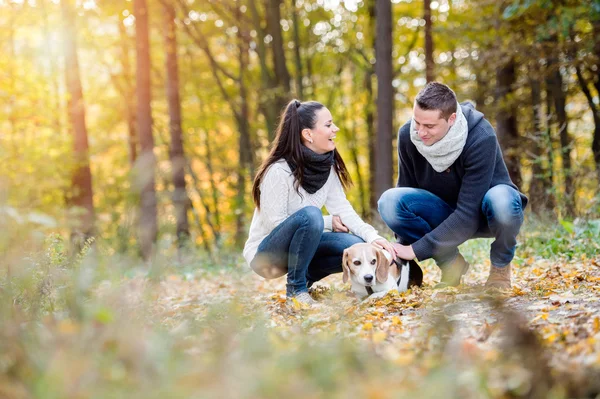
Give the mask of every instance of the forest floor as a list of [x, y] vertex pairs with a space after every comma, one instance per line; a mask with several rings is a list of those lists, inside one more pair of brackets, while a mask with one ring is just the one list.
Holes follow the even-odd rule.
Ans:
[[[333, 275], [319, 283], [313, 295], [323, 306], [316, 309], [289, 308], [285, 300], [285, 279], [266, 281], [250, 272], [234, 274], [222, 273], [187, 279], [174, 276], [162, 282], [157, 298], [156, 314], [165, 324], [175, 327], [190, 311], [201, 318], [208, 316], [211, 305], [234, 301], [242, 313], [259, 313], [275, 341], [292, 341], [299, 335], [353, 338], [353, 342], [369, 351], [382, 361], [401, 366], [407, 372], [392, 384], [394, 396], [425, 388], [431, 398], [447, 391], [447, 397], [485, 397], [520, 396], [535, 397], [600, 395], [600, 300], [600, 259], [584, 257], [569, 261], [550, 261], [532, 258], [513, 269], [513, 288], [507, 291], [483, 290], [489, 267], [489, 260], [474, 262], [460, 287], [433, 290], [433, 286], [440, 278], [440, 270], [431, 261], [424, 265], [424, 286], [401, 294], [391, 293], [382, 299], [359, 301], [350, 292], [350, 287], [341, 283], [341, 275]], [[378, 387], [367, 383], [363, 393], [370, 397], [389, 397]], [[447, 375], [435, 378], [441, 369]]]
[[48, 236], [46, 247], [22, 257], [20, 249], [13, 251], [17, 257], [0, 273], [0, 398], [340, 398], [355, 397], [378, 398], [593, 398], [600, 394], [600, 220], [544, 228], [531, 226], [523, 233], [513, 267], [513, 288], [506, 291], [487, 291], [482, 288], [489, 272], [489, 239], [472, 240], [459, 248], [471, 266], [460, 287], [432, 290], [441, 273], [431, 261], [420, 264], [424, 270], [424, 286], [401, 294], [391, 293], [378, 300], [358, 301], [337, 273], [316, 284], [315, 295], [322, 306], [311, 310], [286, 307], [284, 278], [266, 281], [252, 273], [236, 252], [221, 253], [217, 261], [194, 251], [179, 261], [173, 254], [161, 255], [151, 268], [137, 259], [117, 254], [110, 243], [101, 242], [70, 260], [65, 254], [65, 243], [57, 236]]

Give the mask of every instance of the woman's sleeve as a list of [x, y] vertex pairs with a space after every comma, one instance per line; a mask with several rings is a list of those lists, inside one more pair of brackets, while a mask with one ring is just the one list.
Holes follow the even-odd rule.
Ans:
[[382, 239], [371, 225], [365, 223], [355, 211], [350, 203], [347, 199], [343, 189], [343, 187], [336, 173], [332, 171], [332, 177], [334, 180], [329, 192], [325, 203], [325, 207], [330, 214], [339, 216], [344, 224], [349, 228], [350, 232], [362, 238], [364, 241], [369, 243], [378, 239]]
[[273, 164], [265, 174], [260, 185], [260, 212], [263, 217], [264, 224], [271, 230], [276, 227], [288, 217], [288, 207], [290, 187], [289, 186], [289, 173]]

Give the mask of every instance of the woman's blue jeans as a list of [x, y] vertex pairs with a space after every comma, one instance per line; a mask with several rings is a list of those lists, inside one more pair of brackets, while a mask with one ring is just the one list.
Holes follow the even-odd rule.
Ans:
[[[422, 189], [403, 187], [389, 189], [381, 197], [378, 203], [379, 212], [383, 220], [399, 238], [402, 244], [409, 245], [415, 242], [434, 229], [444, 221], [454, 210], [450, 205], [435, 195]], [[516, 238], [523, 221], [523, 208], [521, 199], [518, 191], [507, 185], [501, 184], [489, 189], [482, 200], [479, 227], [473, 238], [484, 237], [494, 237], [490, 252], [490, 262], [497, 267], [503, 267], [509, 264], [514, 256], [516, 245]], [[447, 253], [436, 255], [435, 259], [437, 264], [442, 268], [458, 255], [458, 249], [455, 248]]]
[[[307, 286], [331, 274], [341, 272], [343, 250], [356, 243], [365, 242], [359, 237], [349, 233], [329, 232], [324, 232], [324, 226], [323, 215], [317, 207], [307, 206], [294, 213], [276, 227], [260, 244], [256, 255], [250, 265], [256, 273], [266, 278], [283, 275], [287, 270], [287, 295], [292, 296], [308, 291]], [[263, 273], [269, 268], [276, 268], [280, 270], [279, 274], [271, 272]]]

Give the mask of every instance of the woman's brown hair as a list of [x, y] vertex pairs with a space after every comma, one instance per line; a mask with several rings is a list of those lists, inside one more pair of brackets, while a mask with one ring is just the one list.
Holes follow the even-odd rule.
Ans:
[[[302, 185], [305, 160], [301, 148], [302, 144], [301, 137], [301, 133], [303, 129], [313, 129], [317, 119], [316, 112], [325, 107], [321, 103], [313, 101], [301, 102], [297, 100], [293, 100], [288, 103], [285, 110], [282, 114], [270, 152], [259, 168], [254, 181], [252, 190], [254, 203], [259, 210], [260, 208], [260, 184], [268, 168], [274, 163], [283, 158], [290, 160], [297, 166], [293, 173], [295, 180], [295, 188], [298, 193], [300, 185]], [[334, 168], [344, 188], [348, 188], [352, 183], [344, 162], [337, 150], [334, 150]]]

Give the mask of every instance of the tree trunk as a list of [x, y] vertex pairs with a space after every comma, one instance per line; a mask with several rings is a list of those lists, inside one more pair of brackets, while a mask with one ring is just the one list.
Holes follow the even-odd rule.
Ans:
[[186, 161], [182, 136], [182, 121], [179, 88], [179, 79], [176, 30], [175, 23], [175, 9], [165, 2], [164, 6], [165, 18], [165, 39], [166, 57], [165, 61], [166, 73], [166, 90], [169, 113], [170, 151], [169, 151], [174, 189], [173, 198], [176, 220], [176, 232], [179, 248], [183, 247], [190, 238], [188, 216], [188, 211], [190, 202], [187, 194], [185, 176], [185, 167]]
[[[375, 114], [375, 98], [373, 90], [373, 82], [372, 78], [374, 71], [369, 65], [365, 73], [364, 82], [367, 95], [365, 110], [365, 120], [368, 137], [369, 180], [368, 178], [369, 190], [369, 212], [370, 216], [374, 216], [377, 212], [377, 203], [379, 198], [377, 195], [375, 179], [376, 173], [376, 137]], [[370, 32], [371, 44], [371, 48], [375, 49], [376, 45], [376, 9], [375, 0], [367, 0], [369, 20], [369, 24], [368, 28]]]
[[[595, 126], [592, 144], [592, 150], [595, 162], [597, 178], [599, 187], [600, 187], [600, 124], [595, 120]], [[594, 46], [594, 51], [596, 58], [596, 71], [600, 71], [600, 19], [593, 22], [593, 29], [595, 41]], [[593, 85], [595, 86], [597, 95], [600, 96], [600, 75], [596, 72], [596, 78]], [[596, 106], [595, 118], [600, 118], [600, 109]]]
[[594, 130], [592, 144], [592, 152], [594, 157], [596, 173], [597, 173], [597, 179], [600, 186], [600, 108], [595, 104], [593, 95], [589, 89], [588, 84], [584, 77], [580, 67], [576, 64], [575, 69], [579, 84], [588, 102], [594, 121]]
[[393, 178], [392, 151], [393, 114], [394, 94], [392, 83], [393, 76], [392, 59], [392, 9], [390, 0], [376, 0], [376, 60], [375, 69], [377, 77], [377, 130], [375, 156], [375, 195], [378, 199], [385, 191], [391, 187]]
[[[244, 76], [249, 64], [248, 53], [249, 50], [239, 30], [238, 31], [238, 48], [239, 74], [238, 83], [240, 98], [240, 107], [239, 112], [236, 112], [237, 123], [239, 128], [239, 157], [237, 190], [236, 203], [236, 211], [237, 215], [236, 220], [235, 245], [239, 247], [243, 246], [246, 233], [245, 225], [246, 217], [245, 207], [247, 195], [246, 185], [248, 177], [254, 175], [253, 165], [252, 146], [250, 134], [249, 113], [249, 105], [247, 89]], [[240, 14], [237, 18], [241, 18]]]
[[262, 19], [256, 5], [257, 0], [249, 0], [248, 3], [252, 17], [253, 24], [254, 28], [257, 33], [256, 44], [255, 50], [258, 56], [261, 69], [261, 91], [259, 94], [259, 108], [265, 119], [265, 123], [267, 131], [269, 142], [273, 141], [277, 124], [278, 112], [278, 105], [275, 93], [276, 89], [274, 80], [267, 62], [267, 52], [265, 44], [266, 33], [261, 24]]
[[130, 39], [126, 31], [124, 23], [124, 17], [121, 17], [118, 24], [121, 50], [121, 59], [123, 71], [125, 78], [125, 83], [124, 88], [125, 92], [124, 105], [124, 110], [128, 133], [129, 161], [133, 167], [137, 159], [138, 148], [138, 143], [136, 127], [135, 96], [134, 78], [131, 70], [130, 53]]
[[[565, 186], [564, 200], [565, 212], [567, 216], [571, 217], [575, 215], [574, 202], [574, 183], [572, 177], [572, 170], [570, 154], [572, 146], [572, 141], [568, 132], [568, 122], [566, 112], [566, 94], [563, 88], [563, 80], [557, 60], [553, 55], [547, 61], [548, 74], [547, 85], [552, 98], [552, 103], [555, 113], [559, 134], [562, 159], [562, 167], [564, 178], [564, 188]], [[551, 42], [557, 42], [555, 36]]]
[[279, 95], [281, 98], [282, 103], [284, 106], [287, 102], [285, 97], [291, 92], [290, 81], [290, 75], [287, 68], [281, 24], [281, 15], [280, 8], [282, 0], [266, 0], [266, 7], [267, 29], [272, 38], [271, 44], [276, 84], [279, 89]]
[[551, 151], [547, 146], [547, 140], [543, 125], [543, 116], [541, 92], [541, 84], [539, 79], [540, 73], [539, 68], [536, 67], [529, 70], [530, 76], [529, 80], [531, 92], [532, 120], [532, 130], [529, 147], [531, 151], [532, 158], [532, 175], [529, 193], [530, 201], [533, 212], [539, 215], [545, 214], [553, 210], [554, 206], [551, 175], [548, 171], [547, 158], [547, 153]]
[[151, 100], [151, 80], [150, 75], [151, 69], [150, 58], [148, 12], [146, 0], [134, 0], [134, 13], [136, 24], [137, 84], [136, 88], [137, 100], [137, 120], [140, 148], [140, 156], [137, 163], [137, 184], [140, 194], [139, 239], [142, 256], [147, 260], [151, 258], [158, 231], [157, 222], [157, 205], [155, 187], [155, 168], [154, 141], [152, 129]]
[[426, 78], [427, 82], [435, 81], [434, 70], [435, 63], [434, 65], [433, 51], [434, 53], [433, 44], [432, 32], [431, 9], [431, 0], [424, 0], [424, 10], [425, 32], [425, 54], [426, 74]]
[[85, 119], [85, 107], [82, 90], [78, 61], [75, 22], [75, 15], [72, 3], [68, 0], [62, 0], [61, 5], [63, 24], [63, 35], [65, 58], [65, 72], [66, 84], [69, 95], [68, 103], [69, 117], [72, 126], [74, 150], [75, 167], [72, 179], [72, 191], [69, 204], [80, 209], [78, 213], [79, 217], [78, 224], [73, 227], [72, 241], [78, 251], [85, 244], [85, 240], [94, 234], [94, 213], [92, 179], [89, 162], [89, 151], [87, 131]]
[[372, 85], [372, 72], [369, 68], [365, 73], [364, 80], [364, 84], [367, 97], [365, 108], [365, 119], [366, 131], [368, 139], [368, 149], [369, 171], [368, 179], [369, 197], [369, 209], [374, 213], [377, 209], [377, 203], [378, 199], [375, 188], [375, 178], [376, 172], [375, 167], [376, 163], [375, 152], [375, 128], [374, 99], [374, 95]]
[[520, 140], [517, 123], [516, 108], [512, 98], [513, 90], [513, 86], [516, 80], [515, 61], [511, 58], [496, 70], [496, 100], [498, 108], [497, 117], [497, 134], [502, 147], [505, 160], [511, 180], [520, 188], [522, 181], [521, 175], [519, 142]]
[[300, 50], [301, 45], [300, 38], [300, 24], [298, 20], [298, 11], [297, 0], [292, 0], [292, 17], [294, 33], [294, 43], [295, 69], [296, 77], [295, 75], [296, 87], [297, 97], [304, 101], [303, 79], [303, 75], [302, 60]]

